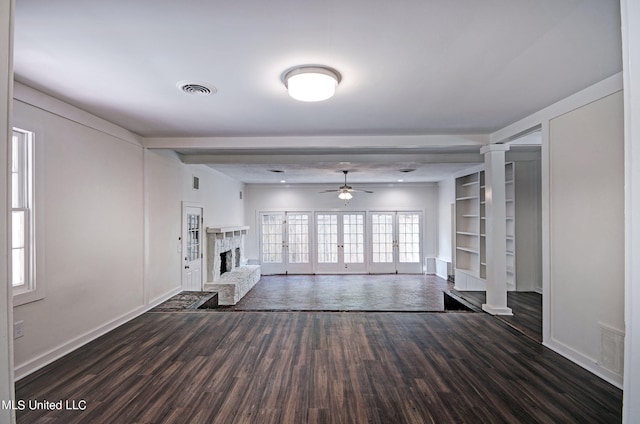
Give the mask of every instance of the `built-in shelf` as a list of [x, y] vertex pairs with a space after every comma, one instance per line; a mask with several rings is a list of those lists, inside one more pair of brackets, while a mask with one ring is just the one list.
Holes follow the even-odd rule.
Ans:
[[457, 231], [456, 234], [462, 235], [473, 236], [478, 236], [478, 233], [472, 232], [461, 231]]
[[[486, 188], [484, 171], [478, 171], [456, 178], [455, 190], [456, 208], [456, 235], [460, 235], [456, 239], [456, 270], [464, 273], [461, 277], [464, 285], [477, 289], [485, 284], [487, 266], [486, 251], [487, 234], [486, 227], [487, 222], [485, 192]], [[508, 262], [507, 266], [509, 270], [507, 278], [511, 287], [515, 284], [515, 214], [515, 163], [506, 163], [505, 168], [505, 180], [507, 247]]]

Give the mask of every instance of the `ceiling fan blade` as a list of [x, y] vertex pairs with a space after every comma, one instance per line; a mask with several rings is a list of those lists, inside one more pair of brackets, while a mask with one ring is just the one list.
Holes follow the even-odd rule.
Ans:
[[339, 192], [343, 190], [325, 190], [323, 191], [318, 192], [320, 193], [324, 193], [335, 192]]
[[351, 189], [348, 191], [352, 192], [351, 191], [359, 192], [370, 193], [374, 193], [374, 192], [369, 190], [355, 189]]

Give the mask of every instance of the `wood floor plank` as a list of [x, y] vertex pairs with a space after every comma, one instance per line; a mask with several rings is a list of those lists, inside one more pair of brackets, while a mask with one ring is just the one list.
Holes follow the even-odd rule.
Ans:
[[86, 399], [86, 411], [18, 411], [18, 423], [247, 423], [502, 423], [576, 422], [609, 423], [621, 421], [621, 391], [486, 314], [452, 313], [221, 312], [207, 313], [147, 313], [31, 376], [16, 383], [17, 399]]

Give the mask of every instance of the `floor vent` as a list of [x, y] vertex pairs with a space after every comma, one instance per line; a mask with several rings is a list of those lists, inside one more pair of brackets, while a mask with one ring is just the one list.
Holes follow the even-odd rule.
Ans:
[[624, 348], [624, 332], [623, 332], [600, 323], [601, 333], [601, 346], [600, 365], [604, 368], [620, 376], [623, 374]]

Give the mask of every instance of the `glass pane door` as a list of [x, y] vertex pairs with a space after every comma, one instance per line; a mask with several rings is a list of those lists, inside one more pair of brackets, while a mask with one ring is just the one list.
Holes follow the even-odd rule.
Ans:
[[287, 273], [312, 273], [310, 249], [310, 228], [311, 214], [307, 213], [287, 212], [285, 217], [286, 223], [286, 238], [287, 242], [285, 246], [286, 252], [286, 263], [285, 265]]
[[421, 212], [370, 212], [370, 219], [371, 238], [370, 247], [370, 273], [422, 273], [421, 247], [422, 233]]
[[376, 212], [371, 214], [371, 267], [370, 272], [379, 273], [396, 273], [394, 253], [395, 242], [394, 244], [394, 223], [395, 213], [391, 212]]
[[402, 273], [423, 273], [422, 264], [421, 244], [422, 236], [421, 213], [417, 212], [398, 212], [396, 216], [397, 222], [397, 246], [398, 250], [397, 265], [397, 272]]
[[311, 214], [307, 212], [266, 212], [260, 214], [260, 255], [263, 274], [312, 273], [312, 265], [310, 243], [310, 236]]
[[266, 274], [276, 274], [285, 273], [284, 258], [283, 252], [284, 250], [284, 213], [262, 213], [260, 223], [260, 245], [261, 251], [260, 258], [262, 267], [261, 271]]
[[352, 269], [354, 268], [363, 270], [365, 261], [364, 260], [364, 213], [349, 213], [342, 215], [343, 223], [343, 260], [345, 265], [345, 269]]
[[316, 249], [317, 253], [316, 266], [316, 273], [357, 273], [366, 272], [365, 249], [365, 214], [361, 212], [318, 212], [316, 216]]

